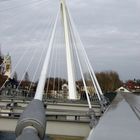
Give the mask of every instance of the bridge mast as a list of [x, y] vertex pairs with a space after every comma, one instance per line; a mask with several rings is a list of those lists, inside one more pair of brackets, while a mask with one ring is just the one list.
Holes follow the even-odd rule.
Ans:
[[69, 99], [73, 99], [73, 100], [77, 99], [76, 87], [75, 80], [75, 75], [74, 70], [75, 70], [73, 61], [73, 57], [72, 48], [70, 46], [69, 34], [70, 30], [68, 24], [67, 13], [68, 15], [66, 7], [65, 0], [61, 0], [61, 7], [62, 17], [64, 29], [65, 40], [66, 50], [67, 67], [68, 79], [69, 95]]

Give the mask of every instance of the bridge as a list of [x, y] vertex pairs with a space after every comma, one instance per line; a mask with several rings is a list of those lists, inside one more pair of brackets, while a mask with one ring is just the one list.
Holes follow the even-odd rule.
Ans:
[[[46, 133], [47, 134], [59, 135], [72, 136], [76, 136], [87, 137], [89, 133], [90, 129], [89, 125], [90, 123], [90, 116], [88, 113], [88, 106], [87, 104], [83, 104], [77, 103], [79, 104], [73, 103], [67, 103], [69, 102], [63, 103], [51, 103], [49, 102], [45, 104], [47, 104], [47, 108], [45, 110], [45, 115], [47, 120]], [[5, 100], [1, 100], [0, 105], [2, 107], [3, 105], [3, 109], [1, 107], [0, 113], [0, 118], [1, 116], [0, 123], [0, 124], [5, 124], [4, 127], [1, 125], [0, 130], [1, 131], [9, 131], [14, 132], [16, 125], [20, 115], [26, 107], [27, 106], [29, 102], [24, 102], [20, 100], [18, 101], [19, 100], [14, 101], [19, 105], [14, 107], [13, 107], [11, 112], [11, 107], [7, 107], [6, 109], [6, 105], [11, 103], [11, 101]], [[97, 117], [100, 117], [101, 112], [100, 111], [100, 107], [98, 104], [91, 107], [93, 107]], [[69, 126], [68, 128], [66, 127]]]
[[[90, 116], [88, 106], [87, 104], [83, 104], [78, 101], [78, 103], [70, 102], [56, 102], [45, 102], [43, 103], [48, 105], [47, 106], [45, 110], [45, 115], [47, 120], [46, 133], [47, 134], [56, 135], [60, 135], [80, 137], [87, 137], [89, 133], [90, 129], [90, 125], [89, 127], [90, 121]], [[4, 128], [3, 125], [1, 125], [0, 130], [1, 131], [7, 131], [14, 132], [16, 126], [17, 120], [17, 118], [18, 120], [20, 115], [29, 103], [29, 101], [17, 100], [12, 101], [8, 99], [1, 98], [0, 105], [1, 106], [0, 115], [1, 119], [0, 120], [0, 124], [1, 124], [5, 123]], [[98, 104], [93, 104], [92, 106], [94, 109], [96, 117], [98, 117], [99, 118], [101, 114], [100, 105]], [[13, 104], [14, 103], [12, 102], [16, 103], [16, 106], [9, 106]], [[68, 128], [66, 127], [69, 126]]]
[[[110, 110], [115, 106], [120, 106], [125, 110], [127, 107], [128, 111], [128, 115], [135, 113], [136, 117], [133, 118], [138, 122], [139, 116], [139, 106], [133, 107], [133, 103], [130, 98], [126, 98], [130, 95], [118, 95], [108, 109], [108, 100], [104, 96], [90, 62], [87, 55], [83, 44], [81, 40], [78, 32], [76, 28], [69, 9], [65, 0], [59, 0], [59, 7], [53, 23], [50, 24], [54, 26], [50, 30], [45, 36], [48, 34], [49, 42], [48, 40], [47, 49], [42, 47], [42, 54], [40, 55], [39, 64], [36, 69], [33, 76], [32, 80], [34, 81], [38, 70], [41, 67], [41, 71], [34, 97], [32, 101], [27, 101], [14, 98], [15, 99], [7, 99], [1, 98], [0, 103], [1, 108], [0, 109], [0, 131], [15, 131], [16, 136], [17, 140], [30, 139], [39, 140], [43, 139], [45, 134], [76, 136], [88, 137], [89, 140], [94, 139], [100, 139], [99, 135], [103, 137], [100, 138], [103, 139], [104, 133], [102, 129], [103, 127], [105, 131], [104, 121], [109, 123], [105, 125], [111, 124], [110, 123], [108, 114], [113, 116]], [[49, 102], [49, 100], [44, 100], [44, 96], [48, 97], [49, 91], [49, 81], [46, 89], [46, 78], [50, 79], [51, 76], [56, 77], [60, 77], [65, 75], [64, 72], [59, 70], [60, 67], [64, 69], [66, 65], [67, 82], [66, 80], [65, 83], [68, 87], [68, 91], [64, 94], [61, 90], [58, 81], [58, 85], [59, 86], [55, 87], [55, 79], [53, 82], [53, 88], [52, 90], [53, 94], [58, 93], [63, 93], [65, 98], [68, 99], [64, 102], [59, 102], [59, 100], [55, 100], [55, 102]], [[6, 70], [4, 74], [8, 76], [4, 83], [0, 89], [1, 93], [4, 89], [6, 84], [18, 65], [19, 65], [21, 59], [17, 62], [11, 75], [10, 57], [7, 56], [7, 61], [4, 61], [1, 66], [5, 64]], [[26, 66], [24, 73], [21, 77], [21, 81], [16, 85], [16, 90], [14, 90], [14, 94], [20, 93], [20, 86], [22, 82], [24, 76], [34, 60], [34, 56], [38, 50], [34, 49], [33, 53], [30, 53], [30, 58], [29, 62]], [[83, 86], [82, 90], [85, 95], [87, 100], [86, 104], [81, 102], [79, 98], [79, 94], [77, 88], [79, 88], [77, 82], [78, 79], [80, 79]], [[64, 46], [65, 54], [65, 58], [66, 62], [62, 67], [61, 62], [63, 61], [58, 62], [59, 59], [62, 60], [62, 58], [58, 58], [58, 49], [62, 50], [61, 46]], [[57, 32], [58, 24], [59, 26], [61, 22], [61, 32]], [[97, 96], [97, 101], [91, 101], [93, 96]], [[20, 58], [24, 58], [24, 54], [28, 53], [29, 50], [27, 49]], [[28, 90], [30, 91], [33, 84], [32, 82]], [[63, 40], [64, 45], [59, 42], [59, 38], [62, 42]], [[43, 59], [43, 63], [42, 67], [40, 65], [42, 59]], [[45, 51], [45, 58], [42, 57]], [[85, 75], [86, 72], [88, 75], [88, 79]], [[102, 130], [102, 135], [98, 132]], [[60, 51], [60, 57], [63, 53]], [[125, 99], [124, 104], [121, 101]], [[63, 37], [63, 39], [60, 39], [59, 36]], [[124, 111], [120, 110], [119, 113], [121, 113]], [[103, 118], [99, 119], [99, 118], [103, 115]], [[138, 124], [136, 128], [140, 128]], [[95, 130], [95, 137], [94, 134], [94, 128]], [[119, 121], [117, 119], [116, 123]]]

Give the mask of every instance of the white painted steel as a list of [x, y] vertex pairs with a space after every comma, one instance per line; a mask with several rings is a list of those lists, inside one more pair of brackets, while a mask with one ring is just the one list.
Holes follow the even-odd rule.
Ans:
[[[100, 88], [101, 89], [99, 86], [99, 84], [97, 84], [98, 82], [96, 78], [95, 74], [89, 62], [87, 61], [89, 61], [86, 53], [83, 47], [82, 46], [82, 50], [85, 55], [86, 59], [85, 59], [88, 69], [91, 79], [95, 89], [97, 95], [99, 100], [101, 101], [100, 93], [102, 96], [102, 92], [98, 89]], [[93, 73], [94, 73], [94, 74], [93, 75]], [[96, 80], [95, 81], [95, 79], [96, 79]]]
[[48, 71], [48, 67], [51, 54], [52, 47], [55, 34], [57, 22], [58, 20], [59, 13], [58, 11], [54, 26], [51, 37], [49, 44], [49, 45], [45, 59], [41, 73], [39, 81], [35, 95], [34, 99], [42, 100], [44, 91], [44, 88], [45, 84]]
[[95, 90], [99, 100], [101, 101], [101, 99], [100, 95], [103, 95], [102, 91], [98, 82], [94, 71], [91, 65], [87, 55], [83, 44], [81, 40], [78, 32], [75, 26], [73, 19], [72, 20], [70, 13], [69, 16], [72, 26], [74, 32], [77, 38], [76, 38], [78, 43], [79, 40], [80, 46], [82, 48], [83, 56], [84, 54], [86, 64], [88, 68], [89, 73], [91, 77]]
[[77, 43], [76, 42], [74, 33], [72, 29], [73, 29], [71, 25], [70, 17], [69, 19], [68, 17], [69, 22], [69, 26], [71, 27], [69, 27], [71, 31], [71, 35], [70, 33], [72, 40], [73, 38], [74, 47], [76, 54], [77, 59], [80, 71], [82, 78], [82, 82], [83, 80], [84, 88], [86, 93], [87, 101], [90, 109], [91, 108], [92, 108], [90, 100], [88, 93], [88, 91], [84, 76], [82, 68], [81, 63], [78, 52], [77, 47]]
[[90, 100], [88, 93], [88, 92], [86, 84], [84, 77], [84, 75], [82, 69], [82, 68], [79, 57], [76, 46], [74, 44], [75, 49], [78, 62], [80, 71], [82, 78], [82, 79], [84, 86], [85, 90], [88, 103], [90, 109], [91, 108], [92, 108]]
[[64, 30], [65, 38], [66, 50], [67, 66], [68, 79], [69, 95], [69, 99], [75, 100], [76, 99], [77, 99], [76, 87], [75, 80], [75, 74], [74, 72], [75, 68], [74, 70], [73, 58], [72, 51], [70, 46], [69, 33], [68, 23], [67, 16], [65, 0], [61, 0], [61, 8], [63, 20]]

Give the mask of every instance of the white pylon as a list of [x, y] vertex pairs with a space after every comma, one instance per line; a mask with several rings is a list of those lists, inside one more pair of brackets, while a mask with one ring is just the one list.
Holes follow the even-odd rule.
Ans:
[[69, 99], [76, 100], [77, 98], [76, 88], [75, 79], [75, 69], [73, 61], [73, 57], [72, 50], [70, 46], [69, 33], [70, 31], [68, 25], [67, 13], [68, 14], [66, 11], [67, 11], [66, 8], [65, 0], [61, 0], [61, 9], [63, 22], [64, 28], [65, 41], [66, 49], [67, 66], [68, 79], [69, 95]]

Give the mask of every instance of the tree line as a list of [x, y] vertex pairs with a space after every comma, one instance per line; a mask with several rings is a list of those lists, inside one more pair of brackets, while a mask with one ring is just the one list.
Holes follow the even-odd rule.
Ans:
[[115, 91], [116, 89], [123, 85], [123, 82], [121, 81], [118, 73], [114, 71], [105, 71], [103, 72], [97, 72], [96, 75], [97, 78], [102, 90], [103, 90], [104, 93], [109, 92]]
[[[100, 86], [101, 86], [101, 88], [104, 93], [109, 92], [115, 91], [118, 88], [122, 85], [123, 85], [123, 82], [120, 80], [119, 75], [117, 72], [113, 71], [105, 71], [101, 72], [97, 72], [96, 75], [98, 81]], [[52, 89], [56, 90], [60, 90], [63, 84], [66, 83], [67, 85], [67, 81], [66, 79], [58, 78], [59, 77], [54, 78], [50, 77], [51, 78], [46, 79], [45, 89], [52, 90]], [[31, 82], [29, 76], [28, 72], [26, 72], [24, 76], [23, 82], [24, 81], [26, 81]], [[6, 79], [6, 77], [1, 75], [0, 76], [0, 85], [2, 85]], [[18, 80], [18, 74], [15, 72], [13, 75], [13, 80], [14, 78], [17, 82]], [[79, 83], [81, 86], [84, 84], [81, 84], [80, 83], [80, 81], [82, 82], [80, 79], [79, 81], [75, 82], [79, 85]], [[89, 83], [91, 82], [89, 81], [88, 81]]]

